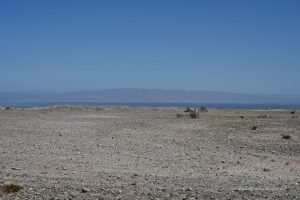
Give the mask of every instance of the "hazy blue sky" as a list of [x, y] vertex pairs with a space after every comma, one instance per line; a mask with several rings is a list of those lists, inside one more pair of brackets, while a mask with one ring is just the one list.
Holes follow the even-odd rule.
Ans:
[[129, 87], [140, 88], [187, 89], [198, 90], [212, 90], [251, 93], [265, 93], [300, 94], [300, 0], [294, 0], [221, 0], [217, 1], [185, 0], [106, 0], [68, 0], [0, 0], [0, 91], [48, 90], [53, 91], [63, 91], [87, 89], [120, 88]]

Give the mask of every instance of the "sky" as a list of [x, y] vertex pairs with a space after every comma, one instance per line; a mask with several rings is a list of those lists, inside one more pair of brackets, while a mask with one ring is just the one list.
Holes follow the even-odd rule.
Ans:
[[300, 1], [295, 0], [155, 0], [44, 0], [0, 0], [0, 91], [23, 91], [36, 90], [57, 92], [121, 88], [181, 89], [189, 90], [207, 90], [259, 94], [300, 94]]

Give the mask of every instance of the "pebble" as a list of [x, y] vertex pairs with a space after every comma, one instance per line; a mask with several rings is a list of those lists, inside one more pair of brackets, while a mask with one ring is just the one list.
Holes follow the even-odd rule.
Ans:
[[137, 183], [136, 182], [132, 182], [131, 185], [137, 185]]
[[266, 168], [263, 169], [264, 172], [267, 172], [272, 171], [270, 169]]
[[81, 193], [85, 193], [90, 192], [90, 189], [89, 189], [85, 187], [83, 187], [81, 191], [83, 192]]
[[70, 193], [70, 197], [74, 197], [72, 198], [76, 197], [76, 194], [75, 193]]

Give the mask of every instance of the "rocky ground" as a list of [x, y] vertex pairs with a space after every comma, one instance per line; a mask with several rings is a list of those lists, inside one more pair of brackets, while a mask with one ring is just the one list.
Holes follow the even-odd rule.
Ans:
[[[183, 116], [175, 116], [179, 113], [185, 115], [182, 108], [140, 108], [118, 107], [52, 107], [50, 108], [29, 108], [25, 109], [9, 108], [0, 108], [0, 199], [146, 199], [300, 199], [300, 110], [293, 114], [288, 110], [265, 110], [211, 109], [207, 112], [202, 112], [196, 120]], [[5, 193], [4, 186], [10, 183], [22, 186], [21, 191], [14, 193]], [[291, 139], [283, 139], [283, 135], [289, 135]]]

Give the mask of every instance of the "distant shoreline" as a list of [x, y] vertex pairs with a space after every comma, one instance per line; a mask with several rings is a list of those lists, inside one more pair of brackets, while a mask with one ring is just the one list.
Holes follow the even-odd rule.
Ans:
[[79, 102], [86, 103], [84, 102], [90, 103], [88, 102], [107, 103], [141, 103], [139, 102], [146, 103], [210, 103], [231, 104], [299, 104], [300, 106], [300, 102], [276, 102], [278, 101], [270, 102], [265, 102], [241, 101], [218, 101], [214, 100], [208, 101], [210, 100], [205, 101], [201, 100], [131, 100], [81, 100], [73, 100], [65, 99], [67, 100], [53, 99], [46, 100], [42, 99], [32, 99], [34, 100], [26, 99], [10, 99], [6, 100], [4, 99], [0, 99], [0, 103], [5, 102], [3, 103], [10, 102], [46, 102], [44, 103], [51, 102]]
[[199, 108], [203, 106], [209, 108], [214, 108], [218, 109], [219, 108], [224, 109], [222, 108], [235, 109], [300, 109], [300, 103], [247, 103], [225, 102], [189, 101], [0, 101], [0, 106], [7, 107], [25, 108], [36, 107], [41, 107], [68, 106], [77, 107], [81, 106], [90, 107], [123, 107], [121, 106], [128, 107], [179, 107], [177, 108], [190, 107]]

